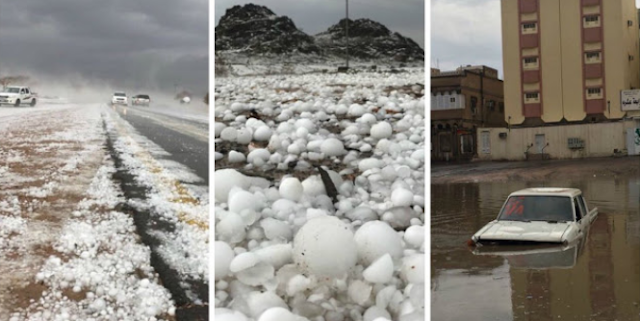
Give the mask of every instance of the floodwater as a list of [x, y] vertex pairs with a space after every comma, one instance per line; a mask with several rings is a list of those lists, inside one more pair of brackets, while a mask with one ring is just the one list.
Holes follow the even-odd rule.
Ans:
[[[640, 182], [637, 178], [621, 179], [594, 179], [539, 183], [527, 182], [456, 184], [431, 185], [431, 320], [578, 320], [611, 321], [640, 320]], [[473, 254], [465, 243], [477, 230], [496, 217], [507, 196], [517, 189], [542, 186], [574, 187], [581, 189], [590, 208], [598, 207], [599, 213], [583, 242], [564, 250], [552, 250], [547, 253], [512, 256], [484, 255]]]

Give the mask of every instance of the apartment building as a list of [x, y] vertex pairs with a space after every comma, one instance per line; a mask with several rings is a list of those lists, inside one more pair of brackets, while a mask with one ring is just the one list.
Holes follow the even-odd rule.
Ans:
[[477, 128], [484, 127], [497, 127], [506, 126], [504, 119], [503, 81], [499, 79], [497, 70], [486, 66], [472, 66], [468, 65], [453, 71], [441, 71], [435, 68], [431, 68], [431, 159], [435, 161], [462, 161], [472, 159], [477, 153]]
[[622, 119], [626, 116], [640, 116], [640, 112], [622, 109], [621, 90], [640, 89], [640, 71], [638, 14], [634, 0], [501, 0], [504, 82], [505, 120], [511, 126], [539, 126], [549, 124], [559, 124], [593, 122]]

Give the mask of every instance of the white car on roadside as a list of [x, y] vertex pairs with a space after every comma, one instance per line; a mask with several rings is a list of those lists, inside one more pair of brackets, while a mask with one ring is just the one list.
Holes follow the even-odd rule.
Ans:
[[112, 105], [123, 105], [127, 106], [128, 104], [128, 99], [126, 93], [122, 92], [115, 92], [113, 95], [111, 102]]
[[11, 105], [17, 107], [22, 106], [20, 105], [28, 104], [32, 107], [36, 105], [37, 101], [37, 97], [35, 93], [31, 92], [30, 88], [25, 86], [9, 86], [0, 90], [0, 105]]
[[471, 237], [471, 241], [477, 245], [509, 243], [545, 243], [568, 244], [585, 235], [590, 225], [595, 219], [598, 213], [598, 208], [589, 209], [580, 190], [571, 188], [529, 188], [512, 193], [503, 206], [497, 218], [486, 225]]

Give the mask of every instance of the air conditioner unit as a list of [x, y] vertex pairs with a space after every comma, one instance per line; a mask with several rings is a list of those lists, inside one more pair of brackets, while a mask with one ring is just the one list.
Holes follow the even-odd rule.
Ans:
[[508, 138], [507, 137], [507, 133], [505, 132], [501, 132], [503, 133], [499, 133], [499, 138], [504, 139]]
[[627, 22], [628, 26], [632, 26], [633, 25], [633, 21], [632, 20], [628, 20]]

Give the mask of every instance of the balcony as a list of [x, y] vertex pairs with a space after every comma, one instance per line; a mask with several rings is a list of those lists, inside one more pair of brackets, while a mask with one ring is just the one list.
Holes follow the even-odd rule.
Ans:
[[583, 39], [585, 43], [591, 43], [602, 42], [602, 27], [592, 27], [588, 28], [583, 28], [584, 33], [583, 35]]
[[587, 100], [586, 103], [585, 108], [585, 112], [588, 114], [596, 114], [603, 113], [605, 110], [605, 106], [604, 99], [595, 99], [593, 100]]
[[603, 74], [603, 70], [601, 62], [597, 64], [585, 64], [583, 68], [584, 72], [584, 75], [585, 79], [593, 79], [602, 78]]
[[581, 5], [584, 6], [591, 6], [598, 5], [602, 2], [599, 0], [581, 0]]
[[539, 43], [538, 42], [538, 35], [536, 34], [529, 34], [525, 35], [520, 35], [521, 48], [529, 49], [530, 48], [534, 48], [538, 47]]
[[521, 14], [532, 13], [537, 12], [538, 8], [537, 4], [537, 0], [519, 0], [519, 9]]
[[523, 83], [527, 84], [538, 83], [540, 80], [540, 75], [538, 70], [526, 70], [522, 72], [523, 76]]
[[523, 107], [523, 116], [527, 118], [536, 117], [541, 117], [542, 115], [542, 108], [540, 103], [533, 103], [529, 104], [524, 104]]

